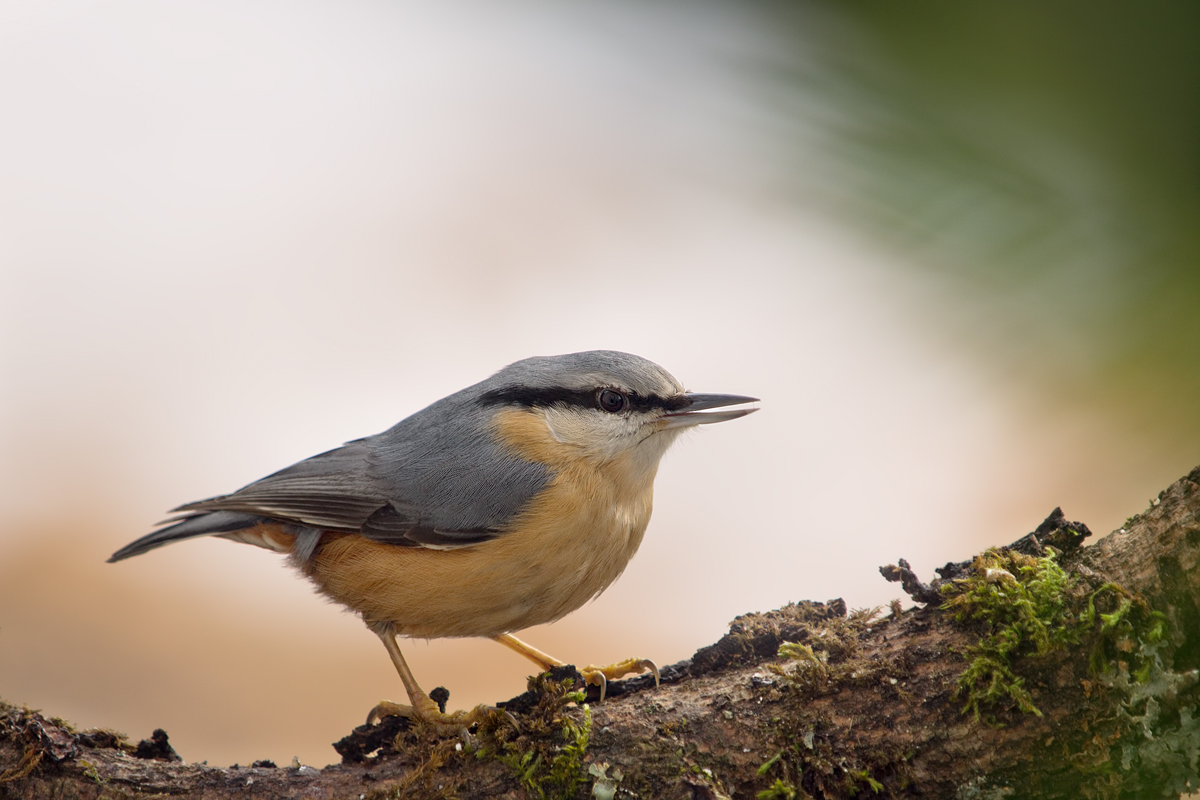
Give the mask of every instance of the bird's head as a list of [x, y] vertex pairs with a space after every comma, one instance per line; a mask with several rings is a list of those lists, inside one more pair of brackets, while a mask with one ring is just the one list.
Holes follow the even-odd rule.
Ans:
[[[757, 408], [717, 409], [756, 402], [758, 398], [736, 395], [691, 393], [661, 366], [635, 355], [613, 351], [589, 351], [580, 353], [524, 359], [506, 367], [483, 384], [479, 403], [493, 408], [501, 436], [525, 454], [550, 450], [573, 457], [601, 463], [620, 460], [643, 465], [652, 470], [671, 443], [688, 427], [734, 419], [753, 412]], [[559, 458], [539, 457], [539, 461], [555, 461]]]

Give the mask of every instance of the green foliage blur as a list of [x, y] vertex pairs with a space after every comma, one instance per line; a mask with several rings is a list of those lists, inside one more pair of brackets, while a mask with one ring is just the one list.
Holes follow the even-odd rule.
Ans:
[[793, 34], [805, 58], [779, 66], [772, 79], [780, 96], [801, 94], [820, 103], [820, 114], [797, 110], [791, 135], [815, 140], [828, 163], [804, 166], [799, 201], [820, 207], [840, 221], [867, 231], [884, 247], [913, 264], [932, 287], [930, 328], [984, 354], [1003, 380], [1092, 404], [1136, 434], [1149, 436], [1175, 452], [1197, 452], [1200, 435], [1200, 2], [835, 2], [775, 3], [762, 9], [774, 25]]

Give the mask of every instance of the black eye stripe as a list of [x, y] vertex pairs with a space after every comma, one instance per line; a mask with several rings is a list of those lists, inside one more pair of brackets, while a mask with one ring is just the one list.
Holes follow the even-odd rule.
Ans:
[[512, 386], [489, 391], [482, 395], [479, 402], [482, 406], [507, 405], [542, 408], [557, 405], [563, 405], [591, 409], [599, 408], [598, 399], [601, 390], [613, 389], [626, 396], [629, 409], [645, 412], [654, 409], [677, 410], [690, 404], [686, 397], [681, 396], [666, 398], [655, 395], [644, 396], [614, 387], [600, 387], [588, 390], [577, 390], [562, 388], [538, 388], [522, 386]]

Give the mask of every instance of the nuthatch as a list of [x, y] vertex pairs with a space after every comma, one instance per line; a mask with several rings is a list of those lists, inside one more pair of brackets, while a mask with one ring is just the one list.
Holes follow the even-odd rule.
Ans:
[[[490, 637], [534, 661], [544, 670], [564, 663], [516, 639], [511, 632], [559, 619], [598, 595], [620, 575], [640, 544], [651, 515], [653, 482], [661, 456], [684, 428], [739, 418], [757, 409], [707, 410], [757, 401], [755, 397], [690, 393], [664, 369], [641, 357], [609, 350], [519, 360], [482, 382], [444, 398], [385, 431], [300, 462], [229, 494], [180, 506], [168, 525], [118, 550], [108, 561], [118, 561], [175, 541], [212, 535], [288, 554], [292, 564], [315, 583], [319, 591], [356, 612], [384, 644], [405, 686], [411, 707], [383, 701], [368, 714], [368, 723], [390, 713], [425, 719], [440, 732], [464, 731], [489, 710], [484, 706], [445, 715], [419, 686], [400, 652], [396, 637]], [[609, 679], [657, 667], [646, 659], [629, 659], [614, 665], [582, 669], [586, 681], [603, 687]]]

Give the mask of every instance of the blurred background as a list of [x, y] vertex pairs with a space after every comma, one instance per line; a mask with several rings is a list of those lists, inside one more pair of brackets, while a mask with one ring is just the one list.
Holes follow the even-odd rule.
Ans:
[[[627, 574], [593, 605], [524, 638], [569, 661], [606, 663], [635, 654], [670, 664], [720, 636], [733, 616], [806, 598], [873, 607], [901, 594], [876, 568], [905, 556], [920, 573], [1030, 532], [1055, 506], [1104, 534], [1200, 461], [1199, 5], [1192, 3], [509, 2], [72, 2], [13, 0], [0, 9], [0, 697], [141, 739], [162, 726], [186, 761], [335, 763], [331, 747], [380, 699], [404, 696], [382, 646], [355, 618], [324, 602], [269, 552], [221, 541], [192, 541], [111, 566], [103, 560], [184, 502], [227, 492], [300, 459], [378, 430], [521, 357], [610, 347], [659, 361], [693, 390], [759, 395], [762, 411], [746, 419], [697, 431], [667, 454], [658, 478], [655, 520]], [[413, 641], [403, 648], [426, 689], [445, 684], [457, 708], [520, 693], [530, 665], [489, 641]]]

